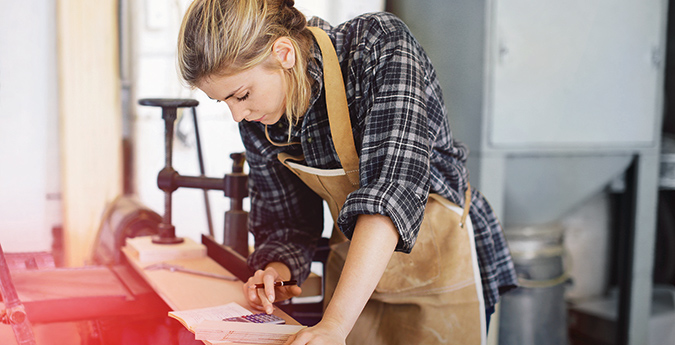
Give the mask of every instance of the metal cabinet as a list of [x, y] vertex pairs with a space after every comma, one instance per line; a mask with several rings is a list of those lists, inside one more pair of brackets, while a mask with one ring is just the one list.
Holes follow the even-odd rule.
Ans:
[[521, 225], [552, 221], [589, 196], [599, 192], [631, 166], [628, 183], [634, 190], [630, 263], [626, 275], [629, 280], [622, 293], [626, 298], [623, 341], [628, 344], [646, 343], [649, 307], [655, 226], [661, 120], [667, 0], [532, 1], [526, 0], [388, 0], [388, 9], [403, 19], [431, 57], [441, 81], [454, 135], [472, 149], [469, 164], [472, 185], [477, 186], [488, 198], [505, 225]]

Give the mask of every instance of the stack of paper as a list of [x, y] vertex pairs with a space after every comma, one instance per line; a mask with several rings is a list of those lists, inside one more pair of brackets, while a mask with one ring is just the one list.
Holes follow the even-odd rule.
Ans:
[[300, 325], [293, 325], [262, 323], [249, 323], [237, 322], [215, 321], [206, 320], [195, 326], [195, 339], [200, 340], [207, 341], [212, 344], [266, 344], [283, 345], [290, 336], [296, 333], [304, 327]]
[[221, 344], [282, 345], [292, 335], [305, 327], [300, 325], [261, 324], [257, 323], [231, 322], [221, 321], [225, 318], [241, 316], [251, 314], [249, 310], [234, 302], [214, 307], [169, 312], [169, 316], [179, 321], [189, 330], [194, 333], [197, 340], [201, 340], [208, 344], [221, 345]]

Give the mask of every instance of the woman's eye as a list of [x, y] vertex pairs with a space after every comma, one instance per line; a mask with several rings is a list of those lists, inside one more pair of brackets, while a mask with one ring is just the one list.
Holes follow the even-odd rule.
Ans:
[[246, 100], [249, 96], [249, 92], [247, 92], [244, 96], [240, 97], [237, 98], [238, 101], [242, 101]]

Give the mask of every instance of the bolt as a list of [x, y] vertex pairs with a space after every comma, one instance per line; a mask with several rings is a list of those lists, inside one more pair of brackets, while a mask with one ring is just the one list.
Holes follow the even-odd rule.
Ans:
[[24, 322], [26, 318], [26, 315], [24, 311], [22, 311], [18, 310], [20, 311], [15, 311], [11, 313], [10, 317], [10, 321], [14, 324], [20, 324]]

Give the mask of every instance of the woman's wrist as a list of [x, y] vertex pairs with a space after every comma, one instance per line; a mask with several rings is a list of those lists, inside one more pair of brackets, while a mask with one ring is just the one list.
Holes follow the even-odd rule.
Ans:
[[334, 317], [330, 315], [324, 314], [324, 315], [318, 325], [322, 327], [331, 333], [338, 335], [340, 339], [344, 341], [349, 333], [351, 327], [344, 323], [344, 318]]

